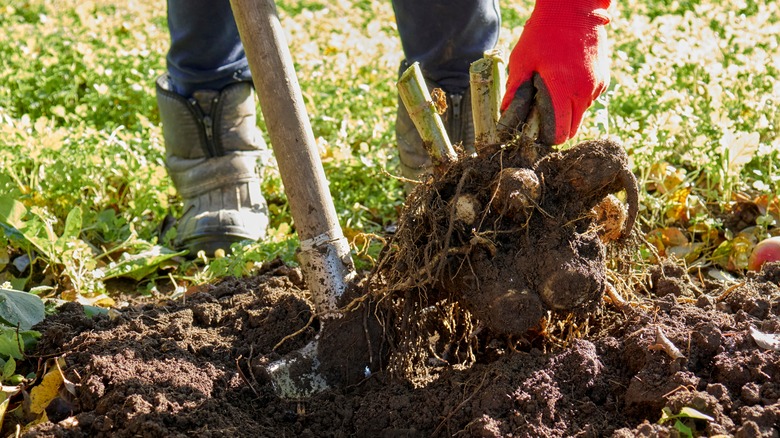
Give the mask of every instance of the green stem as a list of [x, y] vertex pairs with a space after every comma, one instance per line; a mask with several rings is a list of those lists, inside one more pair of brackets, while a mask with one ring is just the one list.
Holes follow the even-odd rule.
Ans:
[[428, 91], [418, 63], [414, 62], [401, 76], [397, 84], [400, 96], [410, 117], [418, 131], [423, 141], [423, 145], [436, 165], [448, 165], [457, 161], [457, 156], [446, 133], [444, 126]]
[[497, 124], [500, 113], [500, 108], [505, 91], [506, 75], [506, 65], [504, 60], [503, 53], [500, 49], [494, 49], [484, 52], [484, 58], [493, 60], [492, 71], [493, 85], [490, 90], [491, 107], [496, 116], [495, 123]]
[[472, 103], [472, 109], [475, 131], [475, 140], [478, 150], [480, 145], [488, 145], [498, 143], [497, 125], [500, 115], [501, 100], [504, 93], [504, 76], [505, 66], [500, 49], [485, 51], [484, 57], [470, 65], [470, 84]]

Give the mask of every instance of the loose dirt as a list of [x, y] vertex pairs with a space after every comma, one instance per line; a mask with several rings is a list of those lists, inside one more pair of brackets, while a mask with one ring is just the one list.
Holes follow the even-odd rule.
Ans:
[[[379, 255], [376, 269], [353, 284], [342, 303], [343, 318], [320, 320], [316, 315], [300, 271], [277, 261], [266, 264], [261, 275], [193, 288], [179, 300], [139, 306], [90, 319], [79, 305], [68, 304], [38, 327], [44, 335], [35, 354], [42, 364], [64, 356], [64, 376], [71, 382], [47, 408], [48, 421], [27, 430], [26, 436], [280, 436], [379, 437], [628, 436], [724, 435], [776, 437], [780, 435], [780, 352], [770, 350], [761, 333], [780, 334], [780, 262], [733, 285], [708, 281], [706, 271], [688, 271], [669, 262], [651, 266], [633, 260], [629, 236], [638, 208], [637, 187], [624, 150], [614, 141], [585, 142], [561, 152], [530, 143], [479, 148], [477, 157], [464, 157], [412, 192], [399, 219], [398, 229]], [[291, 400], [274, 365], [285, 357], [291, 365], [291, 374], [317, 366], [332, 388], [306, 398]], [[6, 415], [6, 432], [29, 421], [23, 394], [12, 405], [20, 415]], [[316, 340], [317, 362], [293, 356]], [[299, 388], [314, 388], [321, 380], [299, 372]], [[610, 194], [625, 190], [625, 204]]]
[[[322, 393], [303, 401], [280, 400], [259, 371], [259, 365], [302, 347], [314, 338], [319, 328], [317, 321], [307, 326], [313, 309], [298, 270], [270, 262], [261, 275], [243, 280], [227, 279], [215, 285], [192, 289], [183, 299], [123, 310], [119, 315], [87, 318], [79, 305], [68, 304], [38, 327], [44, 334], [36, 355], [43, 358], [65, 355], [64, 375], [76, 385], [74, 396], [65, 391], [47, 410], [50, 421], [32, 428], [24, 436], [239, 436], [420, 437], [443, 436], [677, 436], [673, 421], [658, 425], [664, 407], [676, 414], [685, 406], [712, 417], [713, 421], [684, 419], [684, 423], [700, 435], [777, 436], [780, 423], [780, 353], [760, 348], [750, 333], [751, 326], [764, 333], [780, 333], [780, 263], [766, 266], [763, 272], [731, 285], [707, 281], [700, 271], [687, 272], [668, 263], [653, 267], [627, 304], [600, 304], [574, 337], [554, 336], [552, 322], [547, 334], [531, 334], [521, 339], [478, 332], [470, 360], [443, 360], [449, 347], [435, 341], [446, 327], [431, 325], [429, 348], [419, 353], [428, 360], [418, 364], [413, 378], [389, 371], [376, 372], [358, 384]], [[659, 332], [681, 353], [675, 358], [659, 342]], [[13, 415], [6, 415], [5, 431], [13, 430]], [[432, 305], [429, 314], [444, 313], [447, 309]]]

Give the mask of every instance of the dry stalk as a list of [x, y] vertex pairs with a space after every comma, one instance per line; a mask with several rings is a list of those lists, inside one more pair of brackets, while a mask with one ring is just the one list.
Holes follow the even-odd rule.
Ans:
[[668, 338], [663, 331], [663, 330], [659, 324], [656, 328], [656, 336], [655, 343], [647, 347], [651, 350], [662, 350], [674, 360], [681, 359], [685, 357], [675, 345]]

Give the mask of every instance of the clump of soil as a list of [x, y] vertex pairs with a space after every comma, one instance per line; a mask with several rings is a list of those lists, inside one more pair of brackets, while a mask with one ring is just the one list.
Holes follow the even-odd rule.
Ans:
[[[475, 436], [675, 436], [674, 423], [656, 424], [666, 406], [676, 415], [684, 406], [713, 417], [713, 421], [680, 419], [698, 435], [776, 436], [780, 419], [780, 353], [760, 347], [751, 335], [751, 327], [765, 333], [780, 333], [780, 263], [774, 263], [736, 285], [704, 281], [704, 274], [655, 265], [630, 302], [619, 308], [602, 304], [597, 307], [589, 327], [563, 347], [542, 336], [523, 345], [504, 336], [479, 334], [480, 342], [469, 365], [451, 366], [441, 360], [452, 347], [432, 340], [419, 354], [427, 358], [417, 373], [429, 376], [426, 381], [414, 381], [385, 372], [375, 372], [357, 385], [330, 390], [300, 401], [282, 400], [250, 363], [274, 360], [309, 343], [319, 331], [318, 323], [309, 324], [312, 306], [297, 270], [275, 262], [260, 276], [243, 280], [231, 279], [190, 292], [185, 299], [124, 310], [119, 316], [87, 318], [78, 304], [67, 305], [37, 328], [44, 334], [36, 354], [42, 358], [65, 355], [64, 375], [76, 385], [75, 397], [65, 392], [47, 410], [50, 421], [30, 428], [24, 436], [78, 437], [175, 436], [373, 436], [402, 437]], [[446, 307], [432, 306], [427, 313], [439, 323], [432, 338], [454, 328], [444, 326]], [[673, 355], [659, 343], [659, 331], [681, 354]], [[653, 291], [657, 286], [666, 291], [665, 296], [641, 295], [640, 290]], [[14, 414], [6, 414], [5, 433], [12, 431]]]
[[372, 290], [382, 296], [399, 296], [420, 301], [417, 308], [426, 309], [429, 304], [447, 300], [459, 303], [489, 329], [497, 333], [520, 336], [539, 324], [549, 311], [577, 311], [581, 314], [590, 313], [596, 308], [606, 287], [604, 234], [594, 208], [611, 194], [625, 189], [629, 206], [623, 229], [617, 231], [624, 236], [630, 232], [637, 212], [638, 192], [635, 177], [629, 172], [627, 155], [619, 144], [611, 140], [583, 142], [568, 150], [555, 152], [550, 148], [520, 139], [505, 147], [483, 147], [477, 156], [460, 158], [456, 163], [412, 192], [400, 217], [397, 231], [381, 255], [372, 279]]

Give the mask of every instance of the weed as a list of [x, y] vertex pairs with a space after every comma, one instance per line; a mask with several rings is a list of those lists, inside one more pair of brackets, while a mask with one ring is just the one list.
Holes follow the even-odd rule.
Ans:
[[689, 407], [683, 407], [678, 414], [673, 414], [670, 408], [664, 407], [662, 410], [662, 415], [658, 422], [660, 425], [671, 421], [675, 422], [673, 426], [679, 433], [683, 437], [692, 438], [702, 432], [697, 426], [696, 421], [703, 422], [714, 421], [714, 418]]

